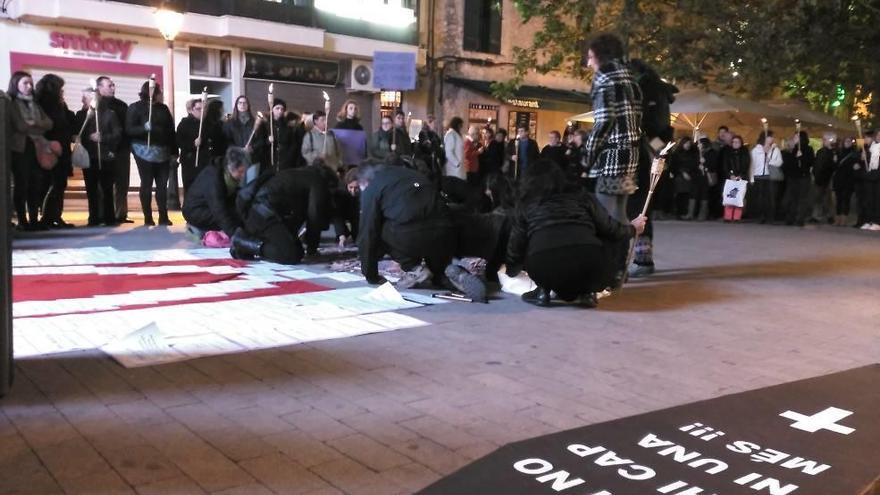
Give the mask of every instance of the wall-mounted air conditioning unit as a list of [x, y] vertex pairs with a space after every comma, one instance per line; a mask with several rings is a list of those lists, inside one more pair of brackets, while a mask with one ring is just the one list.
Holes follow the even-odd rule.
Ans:
[[380, 88], [373, 88], [373, 78], [374, 76], [372, 62], [367, 60], [352, 59], [346, 63], [344, 73], [346, 77], [345, 85], [347, 90], [352, 91], [379, 92]]

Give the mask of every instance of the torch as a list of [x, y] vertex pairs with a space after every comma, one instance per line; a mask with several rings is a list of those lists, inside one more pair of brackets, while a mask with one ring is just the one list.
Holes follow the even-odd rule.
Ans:
[[[659, 153], [653, 160], [650, 173], [650, 177], [649, 190], [640, 216], [646, 216], [650, 206], [651, 201], [657, 186], [665, 170], [666, 164], [666, 157], [675, 145], [675, 141], [670, 141]], [[626, 267], [628, 268], [632, 262], [634, 254], [635, 247], [639, 238], [638, 233], [634, 238], [628, 254]]]
[[274, 94], [274, 84], [270, 83], [268, 89], [268, 95], [269, 113], [270, 117], [269, 121], [270, 125], [270, 139], [271, 143], [270, 150], [270, 162], [273, 170], [275, 166], [275, 148], [274, 125]]
[[325, 133], [322, 152], [322, 157], [326, 159], [327, 146], [327, 142], [329, 137], [328, 127], [329, 121], [329, 115], [331, 103], [330, 102], [330, 98], [326, 91], [322, 91], [322, 94], [325, 101], [324, 107], [325, 115]]
[[[96, 133], [100, 135], [99, 118], [97, 101], [98, 99], [98, 94], [96, 90], [90, 104], [90, 106], [94, 114], [96, 129]], [[100, 169], [102, 168], [101, 147], [100, 137], [96, 143], [97, 147], [98, 167]]]
[[[155, 78], [155, 74], [151, 74], [148, 81], [149, 95], [148, 120], [147, 122], [151, 125], [153, 106], [153, 96], [156, 84]], [[151, 130], [148, 130], [147, 143], [147, 147], [151, 146], [150, 145], [151, 139]]]
[[861, 156], [863, 163], [867, 164], [867, 157], [865, 148], [864, 135], [862, 126], [861, 121], [858, 115], [853, 115], [852, 119], [856, 128], [858, 136], [858, 143], [861, 149]]
[[255, 119], [254, 127], [244, 148], [250, 147], [252, 141], [255, 135], [255, 134], [265, 118], [262, 112], [257, 112], [256, 121]]
[[200, 116], [198, 134], [199, 144], [196, 148], [195, 161], [195, 167], [199, 167], [199, 156], [201, 141], [203, 125], [204, 116], [206, 112], [207, 90], [207, 86], [205, 86], [202, 93], [201, 98], [202, 108]]

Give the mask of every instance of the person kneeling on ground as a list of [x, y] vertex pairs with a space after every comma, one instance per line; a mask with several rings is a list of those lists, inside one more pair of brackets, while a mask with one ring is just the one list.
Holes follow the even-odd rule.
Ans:
[[621, 242], [644, 230], [646, 218], [640, 215], [628, 225], [620, 222], [610, 216], [593, 195], [585, 192], [567, 180], [563, 172], [555, 163], [542, 159], [526, 170], [513, 219], [507, 256], [507, 275], [516, 276], [523, 265], [538, 288], [522, 295], [524, 301], [541, 306], [550, 305], [550, 291], [555, 291], [559, 298], [569, 302], [580, 299], [580, 303], [588, 307], [596, 307], [595, 292], [603, 290], [613, 282], [615, 269], [614, 261], [619, 255], [613, 251], [620, 248]]
[[273, 175], [262, 176], [239, 192], [237, 206], [240, 216], [245, 219], [244, 226], [233, 235], [230, 253], [236, 259], [252, 259], [256, 257], [283, 264], [299, 264], [306, 253], [298, 235], [300, 228], [305, 225], [306, 251], [311, 255], [317, 254], [322, 230], [327, 227], [330, 210], [329, 194], [324, 177], [318, 167], [285, 169]]
[[251, 164], [247, 154], [242, 148], [230, 147], [222, 160], [218, 159], [212, 166], [198, 175], [186, 192], [184, 203], [182, 210], [188, 229], [201, 238], [205, 231], [217, 231], [221, 230], [231, 237], [243, 223], [235, 209], [235, 200], [242, 181]]
[[[384, 282], [378, 271], [378, 260], [387, 253], [408, 273], [397, 285], [402, 288], [410, 288], [433, 277], [434, 285], [440, 285], [447, 281], [473, 301], [485, 302], [486, 298], [485, 284], [476, 276], [451, 264], [456, 248], [456, 232], [446, 207], [435, 184], [422, 174], [406, 167], [381, 165], [361, 165], [358, 174], [358, 184], [361, 190], [361, 211], [358, 247], [363, 274], [370, 284], [380, 284]], [[428, 268], [421, 266], [424, 259]]]

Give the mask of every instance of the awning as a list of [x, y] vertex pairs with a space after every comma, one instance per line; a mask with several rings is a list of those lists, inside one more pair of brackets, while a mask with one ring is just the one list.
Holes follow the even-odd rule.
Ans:
[[[556, 109], [563, 110], [572, 109], [576, 106], [590, 106], [592, 101], [589, 93], [577, 91], [551, 88], [543, 86], [534, 86], [524, 85], [514, 92], [514, 97], [505, 102], [517, 106], [531, 107], [534, 102], [539, 103], [537, 108]], [[446, 77], [446, 82], [494, 97], [491, 90], [491, 81], [485, 81], [453, 77]], [[528, 103], [521, 105], [516, 103]]]

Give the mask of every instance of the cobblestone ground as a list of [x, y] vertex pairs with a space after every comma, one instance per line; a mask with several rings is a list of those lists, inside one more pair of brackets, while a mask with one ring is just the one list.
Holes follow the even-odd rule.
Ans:
[[[408, 494], [508, 442], [675, 405], [865, 365], [880, 360], [880, 235], [848, 229], [816, 229], [672, 222], [658, 224], [656, 250], [659, 272], [651, 281], [630, 283], [622, 294], [603, 301], [598, 310], [532, 308], [509, 296], [488, 305], [447, 304], [407, 312], [433, 324], [426, 327], [140, 369], [124, 369], [97, 351], [19, 362], [13, 394], [0, 401], [0, 493], [177, 494]], [[138, 249], [186, 245], [179, 222], [171, 232], [124, 230], [94, 235], [78, 229], [62, 240], [65, 245], [111, 245]], [[62, 239], [20, 239], [18, 248], [58, 246]]]

